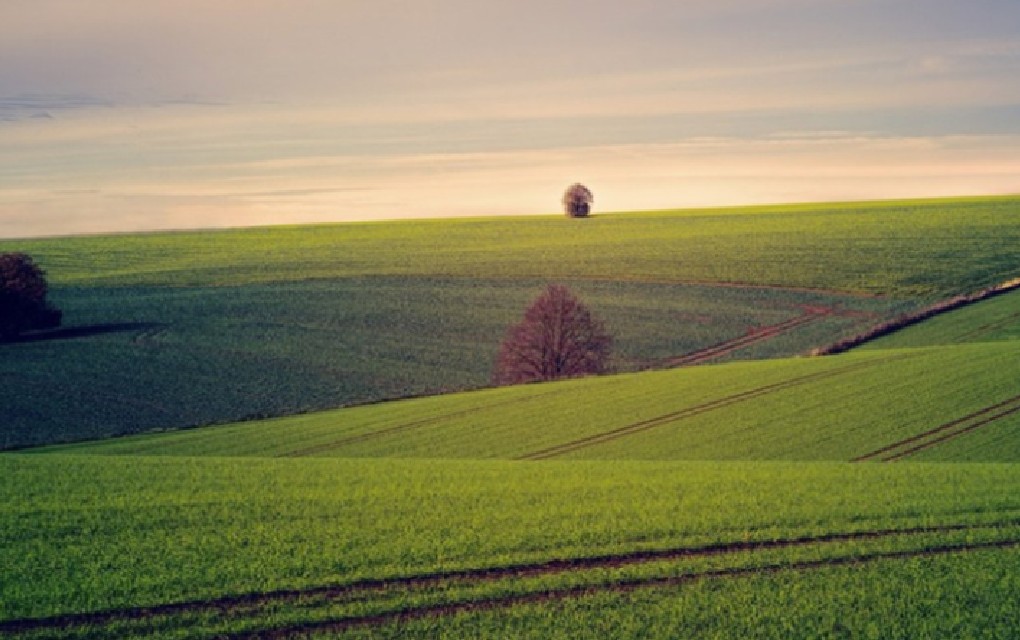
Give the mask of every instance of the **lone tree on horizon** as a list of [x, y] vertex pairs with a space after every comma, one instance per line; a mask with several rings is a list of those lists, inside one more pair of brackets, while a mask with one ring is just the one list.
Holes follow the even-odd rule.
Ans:
[[60, 326], [62, 313], [46, 301], [47, 287], [43, 270], [34, 263], [31, 257], [23, 253], [0, 253], [0, 342], [13, 340], [26, 331], [55, 328]]
[[613, 339], [605, 331], [601, 322], [592, 316], [587, 307], [564, 286], [555, 284], [549, 286], [528, 308], [521, 322], [509, 329], [500, 349], [493, 375], [494, 384], [503, 385], [568, 378], [606, 372]]
[[589, 215], [593, 197], [592, 192], [586, 187], [578, 182], [569, 187], [565, 192], [562, 199], [565, 213], [568, 217], [576, 218], [585, 217]]

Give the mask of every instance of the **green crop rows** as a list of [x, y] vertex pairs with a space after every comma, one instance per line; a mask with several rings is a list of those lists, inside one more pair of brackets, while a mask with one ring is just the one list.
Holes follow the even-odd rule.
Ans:
[[[287, 627], [481, 599], [500, 609], [504, 599], [552, 590], [564, 601], [585, 585], [612, 598], [621, 583], [656, 588], [671, 577], [729, 571], [748, 577], [788, 564], [795, 577], [853, 557], [894, 560], [994, 550], [1000, 571], [1016, 563], [1015, 546], [1020, 540], [1020, 472], [1007, 465], [872, 465], [761, 463], [519, 462], [169, 458], [108, 458], [9, 454], [0, 458], [4, 579], [0, 631], [78, 637], [85, 627], [100, 636], [118, 630], [137, 634], [200, 637], [255, 628]], [[170, 603], [192, 603], [149, 615], [134, 613], [137, 608]], [[549, 559], [586, 559], [589, 565], [557, 567]], [[252, 603], [228, 596], [266, 594]], [[74, 613], [80, 617], [62, 622], [54, 616]], [[109, 611], [107, 617], [81, 615]]]

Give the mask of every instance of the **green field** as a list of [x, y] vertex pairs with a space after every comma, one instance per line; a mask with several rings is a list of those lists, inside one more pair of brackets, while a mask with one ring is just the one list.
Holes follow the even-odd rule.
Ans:
[[[396, 396], [483, 385], [500, 334], [556, 268], [617, 333], [619, 375], [461, 392], [233, 423], [0, 453], [0, 636], [16, 638], [466, 638], [493, 637], [550, 638], [830, 638], [1013, 637], [1020, 608], [1020, 292], [1003, 294], [933, 318], [838, 356], [787, 357], [945, 295], [1012, 279], [1020, 268], [1001, 237], [1014, 239], [1020, 198], [768, 208], [603, 216], [580, 222], [562, 264], [531, 262], [545, 219], [455, 221], [431, 255], [416, 253], [442, 222], [281, 229], [35, 241], [42, 247], [94, 247], [96, 269], [48, 253], [58, 301], [85, 332], [1, 346], [9, 443], [48, 442], [190, 424], [313, 409], [374, 387]], [[727, 251], [734, 264], [681, 266], [660, 279], [651, 272], [666, 263], [634, 242], [640, 228], [677, 250]], [[469, 275], [454, 268], [469, 250], [493, 248], [459, 233], [520, 223], [522, 237]], [[578, 260], [590, 232], [619, 260], [615, 277], [595, 277], [601, 259]], [[346, 233], [379, 234], [380, 245], [351, 245], [348, 262], [328, 260], [330, 242]], [[784, 265], [741, 262], [782, 246], [795, 278], [770, 280]], [[691, 282], [713, 269], [746, 270], [740, 287]], [[258, 233], [279, 242], [262, 272], [254, 266]], [[822, 246], [859, 225], [842, 263]], [[686, 235], [693, 229], [725, 228], [730, 246]], [[709, 360], [676, 358], [711, 345], [723, 345]], [[218, 259], [203, 244], [222, 242]]]
[[553, 279], [570, 285], [605, 323], [616, 339], [615, 369], [625, 372], [683, 362], [686, 355], [723, 345], [715, 360], [788, 357], [833, 342], [949, 294], [972, 291], [1016, 276], [1015, 247], [1020, 239], [1020, 197], [1004, 197], [737, 208], [601, 215], [586, 220], [540, 217], [416, 221], [0, 241], [0, 251], [27, 251], [48, 271], [55, 303], [64, 310], [65, 329], [44, 339], [0, 346], [0, 402], [4, 407], [0, 449], [293, 414], [382, 400], [487, 386], [500, 339], [530, 301]]
[[[13, 447], [296, 413], [360, 402], [487, 386], [502, 335], [544, 285], [536, 281], [499, 281], [378, 277], [222, 287], [64, 288], [54, 296], [70, 326], [87, 328], [66, 338], [2, 345], [0, 400], [6, 408], [0, 447]], [[760, 358], [802, 352], [841, 333], [857, 331], [903, 307], [904, 302], [806, 292], [641, 283], [575, 282], [569, 285], [601, 316], [616, 339], [614, 366], [623, 371], [653, 366], [666, 359], [743, 336], [753, 327], [774, 325], [802, 317], [806, 321], [771, 339], [753, 342], [723, 357]], [[806, 315], [805, 309], [835, 309], [828, 315]]]
[[1000, 342], [1020, 339], [1020, 295], [1009, 294], [997, 296], [962, 308], [951, 313], [931, 318], [916, 326], [876, 340], [864, 346], [863, 349], [877, 349], [989, 342]]
[[[588, 604], [610, 601], [601, 613], [615, 624], [652, 623], [665, 638], [676, 608], [692, 607], [684, 615], [706, 619], [752, 596], [761, 599], [759, 610], [744, 613], [733, 628], [724, 617], [713, 622], [718, 632], [733, 632], [756, 619], [773, 619], [770, 635], [778, 637], [800, 627], [790, 628], [783, 599], [805, 600], [834, 614], [859, 598], [875, 607], [840, 617], [855, 637], [872, 626], [895, 622], [915, 632], [932, 623], [923, 606], [944, 591], [960, 600], [975, 583], [983, 588], [966, 602], [987, 601], [987, 608], [961, 610], [957, 625], [987, 617], [1003, 625], [1015, 611], [1014, 598], [1001, 599], [1016, 583], [1020, 521], [1020, 472], [1015, 465], [853, 465], [825, 463], [543, 462], [243, 459], [6, 455], [0, 458], [2, 588], [0, 632], [11, 637], [204, 637], [318, 625], [328, 633], [435, 635], [470, 637], [497, 632], [510, 617], [536, 638], [552, 628], [566, 635], [585, 624]], [[937, 590], [919, 575], [932, 575], [946, 565], [960, 574]], [[840, 599], [826, 603], [812, 585], [822, 580], [831, 592], [847, 582], [853, 587]], [[888, 575], [903, 583], [900, 592], [875, 589]], [[645, 600], [659, 601], [661, 610], [640, 608]], [[786, 591], [785, 599], [768, 598], [769, 589]], [[564, 619], [556, 613], [561, 607], [576, 612]], [[713, 598], [735, 589], [735, 600]], [[866, 573], [847, 573], [849, 561]], [[884, 620], [897, 607], [896, 621]]]
[[1020, 327], [1020, 292], [1012, 292], [971, 305], [906, 329], [856, 351], [837, 356], [749, 361], [483, 390], [206, 428], [51, 447], [40, 451], [122, 455], [550, 459], [555, 458], [693, 460], [881, 460], [887, 458], [944, 461], [1020, 462], [1020, 398], [1017, 383], [1020, 365]]
[[[961, 435], [951, 443], [971, 460], [1020, 462], [1020, 416], [1011, 409], [1018, 404], [1016, 380], [1020, 369], [1020, 341], [1004, 345], [992, 344], [854, 353], [832, 357], [737, 363], [515, 387], [374, 405], [279, 419], [57, 447], [49, 450], [101, 454], [153, 455], [288, 456], [545, 459], [556, 458], [736, 460], [850, 460], [954, 422], [945, 432], [956, 431], [997, 413], [982, 413], [1003, 403], [1002, 417]], [[957, 459], [943, 449], [949, 441], [925, 453], [937, 460]]]
[[408, 221], [6, 241], [0, 241], [0, 251], [19, 250], [33, 254], [58, 284], [188, 286], [227, 285], [375, 275], [442, 276], [551, 280], [584, 278], [689, 283], [722, 282], [815, 288], [903, 296], [941, 296], [984, 288], [1016, 275], [1015, 247], [1020, 239], [1020, 196], [813, 204], [605, 214], [582, 220], [546, 216]]

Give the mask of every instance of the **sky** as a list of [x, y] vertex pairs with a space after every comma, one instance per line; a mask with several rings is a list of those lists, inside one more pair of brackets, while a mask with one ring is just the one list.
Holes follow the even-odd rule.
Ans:
[[1015, 0], [513, 0], [0, 0], [0, 237], [427, 217], [555, 213], [564, 188], [579, 180], [594, 192], [594, 213], [662, 208], [859, 199], [1020, 193], [1020, 3]]

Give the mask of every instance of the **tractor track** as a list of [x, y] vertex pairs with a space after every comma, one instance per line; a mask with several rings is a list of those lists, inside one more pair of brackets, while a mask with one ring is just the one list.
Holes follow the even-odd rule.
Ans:
[[960, 335], [955, 338], [954, 342], [966, 342], [972, 339], [988, 333], [992, 331], [1003, 329], [1016, 323], [1020, 318], [1020, 312], [1017, 312], [995, 321], [981, 326], [969, 332]]
[[862, 362], [781, 381], [707, 402], [652, 418], [630, 424], [565, 443], [519, 456], [517, 460], [543, 460], [588, 447], [611, 441], [681, 420], [701, 415], [708, 412], [796, 387], [806, 384], [896, 360], [917, 357], [911, 354], [903, 354]]
[[[258, 592], [214, 598], [37, 618], [23, 618], [0, 621], [0, 634], [104, 625], [118, 622], [144, 620], [153, 617], [206, 612], [225, 614], [312, 598], [335, 601], [393, 589], [433, 587], [452, 582], [462, 583], [467, 586], [506, 579], [530, 577], [594, 569], [607, 569], [652, 562], [716, 556], [742, 552], [760, 552], [769, 550], [917, 535], [1000, 529], [1020, 526], [1020, 517], [991, 523], [959, 523], [892, 529], [878, 529], [764, 540], [717, 543], [694, 547], [679, 547], [478, 568], [435, 572], [388, 578], [358, 580], [348, 584]], [[331, 622], [344, 627], [403, 619], [408, 610]], [[689, 574], [681, 579], [733, 574], [746, 575], [769, 570], [764, 567], [722, 569], [702, 574]], [[424, 611], [451, 612], [474, 606], [468, 602], [426, 607]], [[607, 586], [588, 586], [552, 591], [570, 594], [575, 591], [604, 590]], [[241, 636], [236, 637], [281, 637], [278, 630], [268, 630], [269, 635]], [[637, 579], [634, 586], [653, 584], [659, 579]], [[1019, 539], [992, 544], [1019, 545]], [[853, 562], [868, 556], [851, 556], [845, 562]], [[287, 633], [299, 633], [303, 628], [287, 628]], [[923, 555], [924, 550], [897, 553]], [[540, 599], [541, 593], [519, 597]], [[796, 564], [782, 564], [777, 567], [790, 568]], [[493, 603], [503, 602], [502, 598], [492, 598]]]
[[658, 366], [671, 367], [678, 367], [699, 364], [724, 356], [743, 348], [772, 339], [781, 334], [794, 329], [811, 323], [828, 314], [809, 311], [801, 315], [777, 324], [753, 329], [746, 335], [730, 340], [677, 357], [667, 359]]
[[1020, 411], [1020, 395], [1018, 395], [921, 433], [885, 446], [851, 460], [851, 462], [863, 462], [878, 459], [884, 462], [897, 461], [946, 441], [976, 430], [991, 423]]
[[893, 551], [787, 563], [776, 563], [750, 567], [725, 568], [673, 576], [627, 579], [601, 584], [549, 589], [518, 595], [476, 599], [452, 603], [412, 607], [379, 614], [350, 617], [220, 636], [228, 640], [274, 640], [320, 632], [339, 632], [357, 627], [376, 627], [388, 624], [409, 622], [420, 619], [446, 617], [462, 613], [478, 612], [585, 597], [602, 593], [626, 593], [640, 589], [676, 586], [704, 580], [719, 579], [731, 579], [774, 574], [786, 571], [804, 571], [855, 565], [885, 560], [917, 558], [1020, 546], [1020, 539], [934, 546], [918, 550]]
[[555, 389], [521, 398], [517, 398], [476, 406], [445, 414], [416, 420], [369, 432], [351, 435], [337, 440], [319, 444], [280, 454], [275, 457], [302, 457], [336, 449], [346, 445], [365, 441], [446, 421], [446, 420], [484, 412], [497, 407], [526, 403], [532, 400], [566, 392], [561, 389]]

